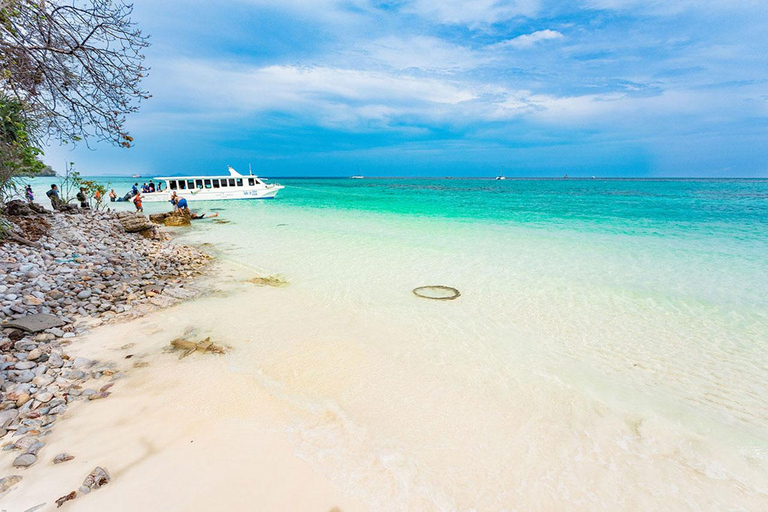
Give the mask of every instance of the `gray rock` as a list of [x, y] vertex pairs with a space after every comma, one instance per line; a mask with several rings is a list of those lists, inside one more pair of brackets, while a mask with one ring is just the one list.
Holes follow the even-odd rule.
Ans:
[[35, 397], [37, 400], [43, 403], [47, 403], [53, 399], [53, 393], [48, 392], [44, 392], [42, 393], [38, 393]]
[[26, 370], [21, 372], [13, 379], [15, 382], [24, 383], [28, 383], [32, 381], [34, 379], [35, 375], [32, 371]]
[[49, 329], [63, 326], [65, 323], [57, 317], [52, 315], [39, 313], [39, 314], [28, 315], [5, 324], [5, 327], [11, 327], [34, 333], [40, 332]]
[[85, 479], [82, 486], [91, 490], [96, 490], [110, 482], [110, 477], [107, 471], [102, 468], [97, 466], [92, 471]]
[[7, 409], [0, 412], [0, 428], [4, 428], [8, 425], [14, 420], [18, 417], [18, 411], [15, 409]]
[[53, 407], [48, 413], [48, 414], [55, 415], [60, 414], [66, 411], [67, 410], [67, 406], [63, 404]]
[[11, 475], [0, 479], [0, 494], [8, 490], [22, 480], [22, 477], [18, 475]]
[[62, 453], [53, 458], [53, 463], [55, 464], [59, 464], [74, 459], [74, 456], [71, 455], [67, 453]]
[[52, 368], [59, 368], [63, 365], [64, 361], [60, 355], [55, 353], [51, 353], [47, 362]]
[[29, 454], [34, 455], [36, 456], [40, 449], [42, 449], [45, 445], [45, 443], [41, 441], [36, 441], [27, 449], [26, 453]]
[[28, 467], [32, 465], [37, 461], [37, 457], [32, 454], [22, 454], [15, 459], [13, 463], [13, 467]]
[[77, 298], [82, 300], [87, 299], [91, 296], [92, 293], [90, 289], [86, 289], [84, 290], [83, 290], [77, 294]]

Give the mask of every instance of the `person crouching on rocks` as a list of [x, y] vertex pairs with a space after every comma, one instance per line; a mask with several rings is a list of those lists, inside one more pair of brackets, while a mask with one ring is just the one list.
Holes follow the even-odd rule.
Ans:
[[172, 205], [175, 213], [178, 209], [178, 201], [179, 199], [177, 195], [176, 191], [173, 191], [170, 197], [169, 201]]
[[139, 193], [138, 193], [134, 196], [133, 201], [136, 208], [136, 212], [143, 212], [143, 209], [141, 197]]
[[81, 187], [76, 195], [77, 200], [80, 202], [80, 207], [84, 209], [88, 209], [90, 208], [88, 203], [86, 194], [85, 193], [85, 188]]

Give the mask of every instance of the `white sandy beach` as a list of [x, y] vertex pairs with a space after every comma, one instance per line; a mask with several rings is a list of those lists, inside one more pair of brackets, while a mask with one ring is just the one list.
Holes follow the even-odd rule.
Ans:
[[[102, 361], [117, 361], [128, 376], [116, 382], [111, 398], [74, 406], [47, 439], [40, 463], [24, 472], [24, 484], [4, 498], [1, 506], [7, 510], [25, 510], [46, 502], [40, 510], [55, 510], [54, 500], [78, 488], [94, 465], [108, 469], [113, 479], [107, 486], [62, 505], [71, 511], [136, 510], [333, 510], [353, 511], [366, 509], [359, 503], [341, 493], [332, 483], [297, 456], [289, 435], [282, 429], [289, 417], [286, 405], [277, 401], [247, 374], [231, 371], [231, 361], [249, 340], [227, 340], [232, 346], [232, 355], [224, 356], [194, 354], [180, 361], [177, 353], [163, 353], [169, 340], [197, 321], [179, 322], [182, 317], [194, 318], [199, 303], [190, 303], [125, 323], [101, 327], [72, 347], [79, 355]], [[76, 456], [74, 460], [55, 466], [48, 461], [62, 451]], [[134, 368], [134, 363], [148, 363], [146, 367]]]

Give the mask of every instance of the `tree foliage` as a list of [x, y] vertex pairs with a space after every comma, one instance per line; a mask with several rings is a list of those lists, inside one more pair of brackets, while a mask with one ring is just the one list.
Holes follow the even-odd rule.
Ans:
[[65, 142], [94, 139], [108, 141], [123, 147], [130, 147], [133, 140], [124, 128], [125, 116], [136, 111], [141, 100], [150, 97], [139, 85], [147, 70], [143, 66], [143, 51], [149, 44], [148, 40], [130, 19], [134, 7], [121, 0], [0, 0], [0, 89], [22, 105], [36, 119], [40, 137], [54, 136]]
[[44, 168], [44, 164], [37, 159], [43, 152], [33, 144], [29, 133], [32, 128], [21, 103], [0, 95], [0, 202], [4, 202], [9, 196], [16, 194], [13, 178], [19, 175], [33, 175]]

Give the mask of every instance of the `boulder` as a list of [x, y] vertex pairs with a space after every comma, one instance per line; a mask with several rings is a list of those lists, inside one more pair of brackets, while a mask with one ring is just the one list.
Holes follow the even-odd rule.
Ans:
[[28, 202], [19, 200], [11, 200], [6, 203], [4, 207], [4, 214], [12, 216], [28, 216], [34, 213]]
[[188, 226], [192, 223], [188, 216], [179, 214], [175, 214], [169, 216], [164, 219], [165, 226], [173, 227], [182, 226]]
[[120, 216], [119, 221], [126, 232], [131, 233], [141, 232], [153, 228], [153, 224], [151, 222], [146, 216], [139, 214]]
[[157, 224], [164, 224], [165, 219], [174, 214], [171, 212], [167, 212], [163, 213], [159, 213], [151, 214], [149, 216], [150, 221]]

